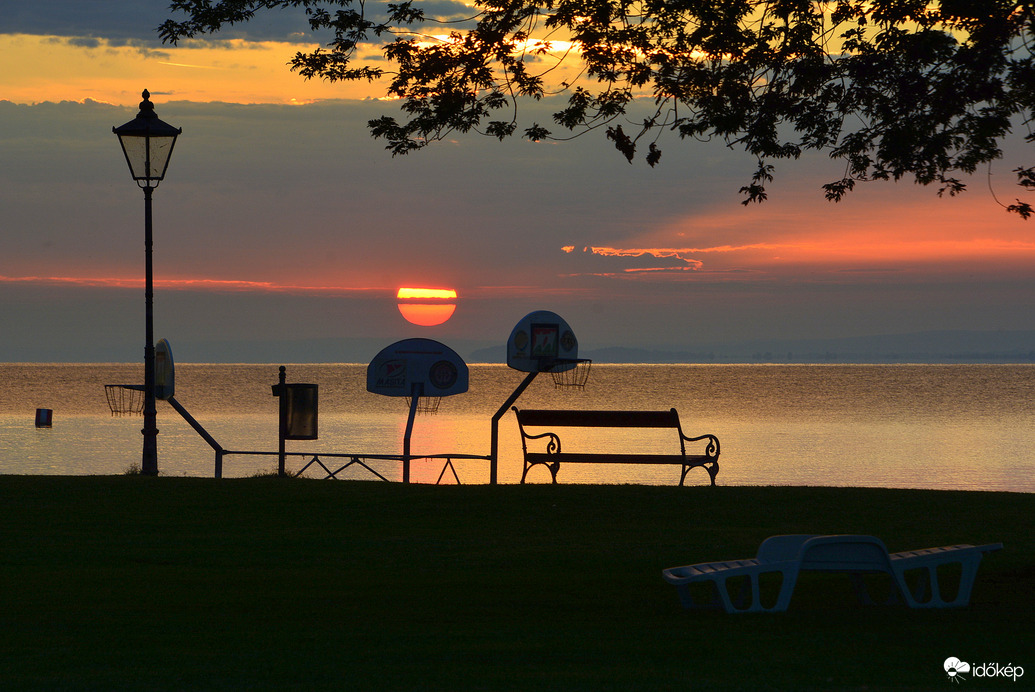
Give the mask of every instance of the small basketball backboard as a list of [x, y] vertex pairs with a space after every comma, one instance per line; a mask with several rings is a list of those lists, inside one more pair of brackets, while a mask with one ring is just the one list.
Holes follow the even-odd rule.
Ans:
[[367, 372], [367, 390], [373, 393], [398, 397], [411, 397], [415, 392], [422, 397], [443, 397], [468, 391], [469, 375], [468, 367], [461, 357], [448, 347], [436, 341], [422, 338], [410, 338], [395, 343], [381, 350], [369, 364]]
[[573, 331], [561, 317], [551, 311], [534, 311], [521, 319], [513, 329], [507, 343], [507, 366], [517, 370], [527, 372], [559, 372], [574, 368], [578, 359], [578, 343]]
[[167, 339], [162, 338], [155, 346], [155, 397], [159, 400], [167, 400], [175, 396], [175, 387], [174, 364], [171, 347]]

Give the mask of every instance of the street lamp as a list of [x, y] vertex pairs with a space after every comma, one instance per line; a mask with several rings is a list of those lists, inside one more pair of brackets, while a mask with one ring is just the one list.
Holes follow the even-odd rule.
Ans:
[[153, 330], [152, 214], [152, 191], [164, 177], [176, 139], [182, 130], [169, 125], [158, 118], [149, 99], [150, 93], [144, 89], [139, 113], [133, 120], [119, 127], [112, 127], [113, 131], [118, 137], [133, 178], [144, 192], [145, 202], [145, 303], [146, 327], [144, 394], [144, 421], [141, 472], [146, 475], [157, 475], [157, 418], [155, 388], [155, 352]]

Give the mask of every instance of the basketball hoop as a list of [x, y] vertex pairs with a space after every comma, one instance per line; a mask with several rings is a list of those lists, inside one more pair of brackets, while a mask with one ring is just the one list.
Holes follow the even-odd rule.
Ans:
[[[552, 377], [556, 388], [572, 388], [580, 390], [584, 388], [588, 378], [592, 363], [591, 359], [572, 359], [570, 360], [558, 360], [550, 371]], [[555, 368], [572, 365], [573, 363], [575, 367], [568, 367], [562, 371]]]
[[113, 417], [120, 417], [128, 415], [141, 415], [144, 407], [144, 385], [106, 384], [105, 389], [107, 401]]
[[[424, 415], [436, 415], [441, 401], [441, 397], [433, 397], [419, 396], [417, 404], [416, 413]], [[411, 406], [412, 397], [405, 397], [407, 409]]]

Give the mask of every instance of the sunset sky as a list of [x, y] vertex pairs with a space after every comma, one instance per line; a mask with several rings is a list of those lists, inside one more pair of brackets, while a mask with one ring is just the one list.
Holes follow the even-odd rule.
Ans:
[[[111, 127], [132, 120], [145, 87], [162, 119], [183, 129], [165, 180], [154, 193], [156, 336], [170, 339], [179, 361], [366, 361], [389, 343], [407, 337], [437, 338], [465, 356], [478, 347], [502, 346], [515, 323], [533, 309], [557, 311], [574, 328], [583, 350], [615, 346], [683, 350], [757, 339], [831, 338], [937, 330], [1035, 330], [1035, 225], [1002, 210], [1018, 196], [1011, 169], [1032, 163], [1032, 147], [1016, 137], [1004, 159], [969, 181], [969, 192], [951, 200], [910, 182], [864, 184], [839, 205], [824, 201], [820, 184], [840, 177], [843, 165], [819, 155], [778, 164], [768, 203], [744, 208], [738, 191], [755, 169], [751, 156], [714, 144], [664, 139], [661, 165], [628, 164], [598, 132], [564, 143], [506, 142], [470, 135], [394, 160], [367, 132], [366, 120], [396, 111], [379, 86], [305, 82], [285, 65], [294, 53], [317, 42], [301, 15], [282, 14], [180, 47], [162, 46], [153, 29], [167, 17], [167, 0], [0, 0], [0, 360], [136, 361], [143, 350], [143, 195], [132, 181]], [[454, 316], [442, 325], [422, 328], [403, 320], [396, 293], [404, 285], [457, 290]], [[551, 103], [537, 107], [548, 121]]]

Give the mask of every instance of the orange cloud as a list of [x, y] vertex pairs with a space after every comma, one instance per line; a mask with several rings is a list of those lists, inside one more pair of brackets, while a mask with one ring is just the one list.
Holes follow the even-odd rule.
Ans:
[[953, 238], [882, 229], [823, 236], [818, 233], [803, 233], [796, 237], [782, 237], [779, 242], [716, 245], [708, 247], [657, 248], [588, 246], [578, 249], [574, 246], [563, 246], [562, 251], [582, 258], [572, 275], [582, 275], [672, 278], [694, 275], [695, 279], [753, 275], [757, 278], [803, 272], [832, 274], [885, 272], [909, 270], [926, 273], [954, 273], [964, 269], [992, 271], [999, 269], [1035, 269], [1035, 241], [997, 237]]
[[[582, 248], [581, 253], [585, 255], [593, 255], [601, 257], [624, 258], [635, 260], [676, 260], [682, 263], [674, 266], [637, 266], [622, 268], [620, 272], [631, 273], [647, 271], [653, 272], [672, 271], [692, 271], [700, 269], [703, 265], [701, 261], [688, 256], [697, 251], [689, 248], [620, 248], [601, 246], [588, 246]], [[563, 246], [562, 251], [571, 255], [577, 250], [574, 246]]]
[[4, 78], [4, 99], [23, 104], [68, 100], [81, 101], [85, 99], [131, 107], [138, 103], [142, 85], [160, 89], [164, 100], [186, 100], [199, 102], [262, 103], [287, 104], [346, 98], [374, 98], [384, 95], [387, 87], [381, 83], [330, 83], [323, 80], [304, 80], [286, 65], [298, 50], [311, 50], [314, 45], [267, 41], [253, 42], [239, 39], [186, 41], [179, 45], [151, 49], [138, 45], [122, 45], [101, 39], [85, 42], [61, 37], [18, 34], [0, 35], [0, 62], [19, 66], [18, 70], [8, 70]]
[[[968, 198], [940, 199], [922, 188], [899, 186], [870, 187], [838, 206], [809, 198], [792, 200], [781, 198], [765, 206], [740, 209], [718, 206], [691, 215], [661, 220], [640, 229], [624, 243], [607, 247], [566, 245], [562, 250], [573, 257], [569, 261], [573, 274], [595, 274], [651, 280], [718, 280], [731, 277], [846, 280], [896, 272], [900, 277], [969, 276], [1001, 277], [1005, 274], [1031, 276], [1035, 271], [1035, 243], [1028, 224], [1001, 211], [986, 195], [975, 193]], [[679, 262], [664, 262], [667, 257]]]

